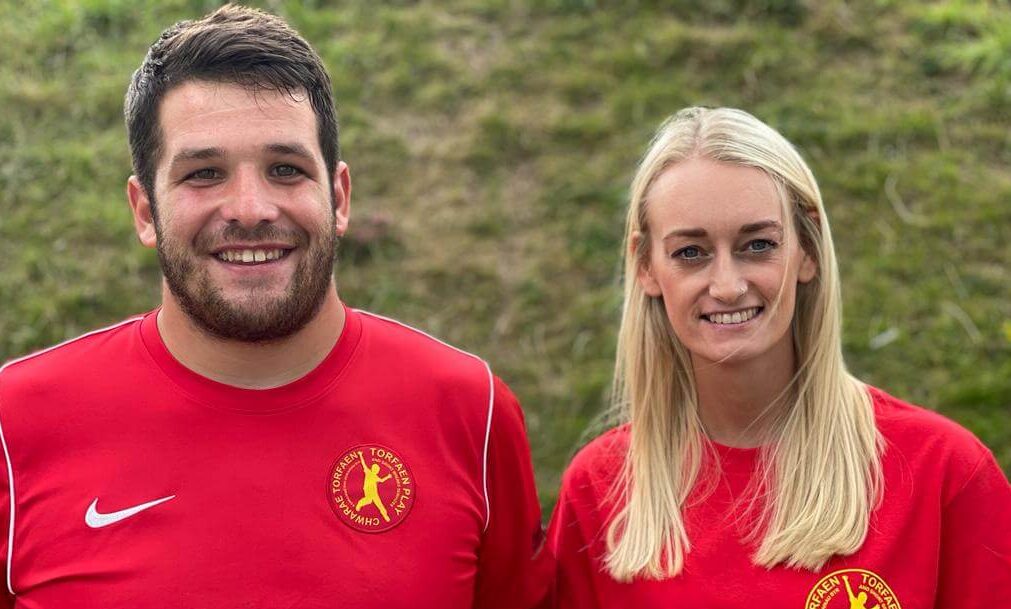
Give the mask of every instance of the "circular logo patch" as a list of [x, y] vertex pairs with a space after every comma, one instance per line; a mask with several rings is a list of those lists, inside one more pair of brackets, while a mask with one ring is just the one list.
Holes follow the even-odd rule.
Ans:
[[400, 524], [406, 517], [413, 505], [416, 493], [414, 480], [409, 468], [400, 455], [385, 447], [373, 444], [365, 444], [349, 449], [337, 459], [331, 469], [328, 484], [328, 494], [331, 505], [339, 519], [349, 526], [362, 532], [375, 533], [386, 531]]
[[842, 569], [826, 575], [813, 587], [805, 602], [804, 609], [902, 609], [899, 601], [891, 589], [880, 576], [870, 571], [859, 569]]

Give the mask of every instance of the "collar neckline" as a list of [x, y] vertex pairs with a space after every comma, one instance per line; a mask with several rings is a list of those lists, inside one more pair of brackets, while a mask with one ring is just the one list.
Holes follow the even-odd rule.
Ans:
[[162, 339], [157, 326], [157, 315], [160, 309], [156, 309], [145, 316], [140, 325], [141, 337], [146, 348], [155, 363], [174, 385], [185, 395], [195, 401], [212, 408], [247, 414], [270, 414], [296, 409], [318, 398], [340, 379], [357, 347], [361, 336], [362, 327], [360, 313], [344, 305], [345, 323], [340, 336], [330, 352], [319, 365], [305, 375], [287, 384], [267, 389], [252, 389], [236, 387], [207, 378], [187, 368], [169, 352]]

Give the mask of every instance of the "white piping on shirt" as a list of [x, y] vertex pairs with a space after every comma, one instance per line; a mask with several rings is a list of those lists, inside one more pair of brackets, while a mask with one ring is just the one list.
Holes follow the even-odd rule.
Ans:
[[489, 364], [479, 357], [445, 342], [423, 331], [391, 318], [358, 309], [352, 309], [359, 313], [395, 324], [424, 336], [438, 343], [465, 355], [475, 358], [485, 366], [489, 380], [489, 392], [488, 413], [483, 450], [482, 465], [482, 490], [485, 509], [485, 520], [482, 532], [486, 532], [490, 521], [490, 505], [488, 493], [488, 457], [492, 415], [494, 400], [494, 378]]
[[483, 491], [486, 513], [485, 524], [482, 532], [486, 532], [490, 523], [490, 506], [488, 490], [488, 457], [492, 419], [494, 400], [494, 379], [489, 365], [485, 363], [489, 379], [489, 397], [487, 421], [485, 433], [482, 467], [482, 477]]
[[0, 423], [0, 443], [2, 447], [6, 464], [10, 502], [10, 508], [8, 538], [7, 543], [8, 547], [6, 565], [6, 581], [7, 589], [13, 597], [15, 594], [12, 588], [11, 568], [13, 549], [13, 539], [15, 515], [15, 498], [13, 474], [11, 461], [2, 427], [2, 423]]
[[[15, 595], [12, 584], [12, 564], [15, 521], [15, 489], [12, 462], [3, 430], [2, 423], [0, 423], [0, 444], [3, 450], [7, 471], [10, 502], [6, 568], [6, 586], [11, 595]], [[31, 359], [90, 336], [113, 330], [122, 326], [142, 320], [144, 316], [138, 316], [124, 320], [113, 325], [92, 331], [50, 347], [10, 361], [0, 367], [0, 374], [8, 367], [17, 363]]]

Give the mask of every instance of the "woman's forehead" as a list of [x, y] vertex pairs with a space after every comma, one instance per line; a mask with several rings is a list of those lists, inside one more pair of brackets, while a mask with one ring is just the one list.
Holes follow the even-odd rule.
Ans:
[[651, 185], [646, 195], [647, 219], [654, 228], [662, 230], [666, 227], [716, 229], [725, 226], [739, 226], [767, 220], [782, 222], [782, 204], [780, 192], [771, 178], [761, 169], [700, 158], [694, 158], [666, 168]]

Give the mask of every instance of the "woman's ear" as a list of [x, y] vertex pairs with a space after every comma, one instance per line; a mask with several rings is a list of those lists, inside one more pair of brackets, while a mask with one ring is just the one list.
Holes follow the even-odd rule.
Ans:
[[811, 240], [820, 232], [820, 217], [817, 209], [809, 209], [803, 212], [806, 217], [799, 220], [807, 225], [807, 232], [812, 237], [807, 239], [801, 238], [801, 248], [803, 252], [803, 257], [798, 270], [798, 283], [808, 283], [817, 275], [818, 265], [816, 254], [817, 245]]
[[818, 267], [816, 259], [805, 251], [798, 271], [798, 283], [807, 283], [814, 279], [817, 274]]
[[636, 232], [632, 236], [629, 242], [627, 255], [631, 257], [636, 263], [637, 275], [637, 281], [644, 292], [648, 295], [654, 297], [659, 297], [662, 293], [659, 284], [654, 276], [649, 263], [649, 258], [648, 254], [643, 255], [640, 248], [645, 248], [648, 252], [649, 246], [643, 241], [649, 237], [641, 232]]

